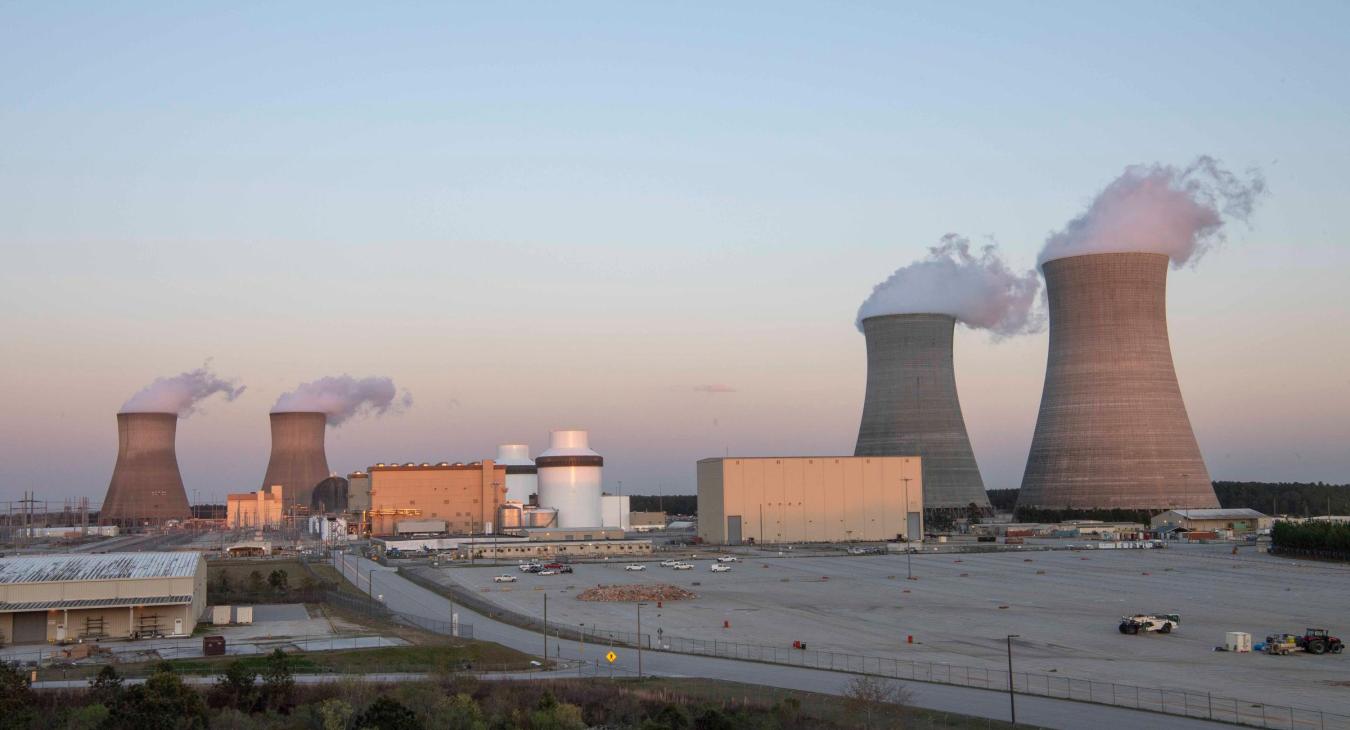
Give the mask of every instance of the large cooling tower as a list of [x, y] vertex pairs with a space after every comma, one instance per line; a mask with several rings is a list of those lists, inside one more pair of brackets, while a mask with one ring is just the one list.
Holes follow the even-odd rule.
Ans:
[[1054, 259], [1043, 264], [1049, 298], [1050, 328], [1048, 362], [1040, 411], [1018, 502], [1019, 507], [1157, 509], [1219, 506], [1186, 412], [1173, 365], [1166, 321], [1166, 281], [1169, 257], [1159, 253], [1106, 253]]
[[971, 503], [986, 509], [991, 508], [966, 430], [956, 388], [953, 360], [954, 317], [940, 314], [901, 314], [870, 317], [861, 321], [866, 339], [868, 371], [862, 416], [855, 456], [921, 456], [925, 509], [967, 508]]
[[530, 496], [537, 493], [538, 480], [536, 463], [529, 455], [529, 446], [525, 444], [502, 444], [498, 446], [496, 463], [506, 467], [506, 484], [507, 490], [506, 499], [527, 504]]
[[100, 514], [100, 521], [127, 526], [146, 523], [158, 523], [170, 519], [184, 520], [190, 517], [190, 508], [176, 458], [175, 440], [178, 417], [177, 413], [118, 413], [117, 417], [119, 441], [118, 456]]
[[288, 506], [294, 504], [310, 506], [314, 488], [322, 481], [330, 476], [324, 446], [326, 415], [320, 412], [274, 412], [270, 414], [272, 442], [271, 454], [262, 487], [266, 489], [275, 485], [282, 485], [284, 498]]
[[585, 527], [600, 527], [603, 523], [601, 507], [601, 492], [603, 457], [589, 448], [587, 431], [566, 429], [552, 431], [550, 435], [550, 448], [536, 458], [539, 507], [557, 509], [557, 526], [562, 528]]

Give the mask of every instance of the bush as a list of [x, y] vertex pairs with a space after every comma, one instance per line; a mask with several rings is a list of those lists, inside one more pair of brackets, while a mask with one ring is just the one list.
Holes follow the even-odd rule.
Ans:
[[256, 685], [257, 673], [241, 660], [237, 660], [230, 663], [219, 677], [210, 697], [212, 706], [232, 708], [247, 713], [255, 710], [258, 698], [258, 689]]
[[1350, 556], [1350, 525], [1325, 522], [1311, 522], [1299, 524], [1283, 521], [1279, 521], [1274, 524], [1272, 531], [1272, 542], [1275, 547], [1298, 550], [1312, 550], [1334, 552]]
[[103, 725], [104, 730], [174, 730], [205, 729], [208, 719], [208, 709], [200, 694], [194, 689], [184, 684], [179, 676], [171, 672], [157, 671], [143, 684], [124, 689]]
[[363, 730], [369, 728], [373, 730], [422, 730], [423, 726], [413, 711], [395, 700], [382, 696], [375, 700], [366, 711], [357, 717], [353, 727]]
[[0, 663], [0, 729], [19, 728], [27, 727], [34, 716], [34, 697], [30, 686], [29, 677], [17, 667], [4, 663]]

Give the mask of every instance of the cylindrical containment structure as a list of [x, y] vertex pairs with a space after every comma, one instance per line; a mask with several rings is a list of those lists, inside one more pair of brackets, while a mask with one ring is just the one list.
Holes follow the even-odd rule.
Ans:
[[496, 463], [506, 467], [506, 499], [524, 504], [529, 502], [530, 495], [537, 493], [538, 480], [536, 463], [529, 455], [529, 446], [525, 444], [502, 444], [498, 446]]
[[953, 360], [954, 317], [942, 314], [901, 314], [870, 317], [861, 321], [866, 341], [868, 370], [862, 416], [855, 456], [920, 456], [925, 509], [959, 509], [974, 504], [983, 511], [991, 508], [968, 436], [957, 393]]
[[1219, 506], [1185, 408], [1173, 365], [1166, 318], [1167, 255], [1150, 253], [1104, 253], [1054, 259], [1043, 264], [1049, 300], [1050, 327], [1048, 360], [1041, 406], [1017, 505], [1061, 509], [1131, 509], [1154, 510]]
[[588, 447], [588, 435], [585, 430], [561, 429], [550, 433], [550, 448], [534, 460], [537, 468], [539, 507], [557, 510], [557, 528], [602, 527], [601, 490], [603, 458]]
[[178, 418], [177, 413], [118, 413], [117, 418], [119, 442], [118, 456], [100, 514], [100, 522], [126, 526], [162, 522], [169, 519], [185, 520], [192, 516], [176, 457], [176, 429]]
[[262, 486], [263, 490], [281, 484], [286, 508], [296, 504], [309, 508], [315, 487], [330, 476], [324, 445], [327, 416], [321, 412], [272, 412], [270, 416], [272, 442], [270, 458]]

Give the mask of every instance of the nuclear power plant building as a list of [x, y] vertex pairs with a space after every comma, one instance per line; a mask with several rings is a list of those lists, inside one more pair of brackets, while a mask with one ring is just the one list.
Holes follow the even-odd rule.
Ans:
[[1018, 501], [1019, 506], [1061, 509], [1163, 509], [1218, 507], [1218, 502], [1189, 420], [1173, 365], [1166, 318], [1167, 255], [1147, 253], [1103, 253], [1055, 259], [1043, 264], [1049, 300], [1050, 328], [1048, 360], [1041, 406]]
[[737, 457], [702, 459], [697, 464], [699, 537], [712, 544], [871, 541], [906, 539], [920, 542], [923, 533], [924, 485], [921, 460], [915, 457]]
[[179, 417], [176, 413], [118, 413], [117, 417], [119, 445], [117, 458], [100, 514], [100, 522], [125, 526], [141, 525], [145, 523], [160, 524], [168, 520], [187, 520], [190, 516], [190, 508], [176, 457], [176, 429]]
[[378, 464], [367, 469], [369, 480], [369, 528], [372, 535], [389, 535], [401, 533], [433, 533], [482, 534], [496, 531], [498, 514], [506, 498], [506, 467], [489, 460], [467, 464], [442, 462], [438, 463]]
[[925, 509], [963, 510], [973, 504], [985, 511], [992, 509], [971, 447], [957, 393], [953, 360], [954, 317], [942, 314], [896, 314], [871, 317], [861, 320], [867, 347], [867, 380], [861, 422], [855, 450], [855, 456], [901, 456], [922, 458]]

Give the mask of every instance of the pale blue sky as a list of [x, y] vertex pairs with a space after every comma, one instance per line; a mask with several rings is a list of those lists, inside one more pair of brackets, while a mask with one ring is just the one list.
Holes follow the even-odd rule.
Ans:
[[[872, 286], [949, 232], [998, 240], [1015, 266], [1030, 268], [1043, 241], [1128, 164], [1215, 155], [1234, 168], [1261, 167], [1272, 191], [1249, 228], [1234, 228], [1229, 245], [1171, 278], [1171, 324], [1178, 369], [1199, 439], [1215, 478], [1350, 481], [1350, 297], [1343, 284], [1350, 257], [1349, 5], [1343, 3], [927, 4], [771, 4], [306, 5], [225, 7], [32, 3], [0, 4], [0, 398], [0, 499], [31, 488], [49, 496], [103, 495], [116, 447], [113, 412], [152, 378], [197, 367], [207, 357], [250, 390], [180, 424], [179, 452], [186, 483], [206, 495], [258, 486], [267, 457], [266, 411], [278, 393], [325, 374], [388, 375], [417, 398], [407, 415], [352, 423], [330, 434], [330, 465], [343, 472], [377, 461], [485, 458], [498, 441], [525, 440], [541, 451], [551, 426], [584, 425], [625, 491], [693, 491], [693, 460], [722, 453], [851, 452], [861, 405], [864, 347], [851, 319]], [[963, 331], [956, 354], [963, 406], [987, 484], [1001, 488], [1019, 483], [1044, 376], [1044, 334], [996, 344]], [[736, 393], [695, 392], [716, 382]]]

